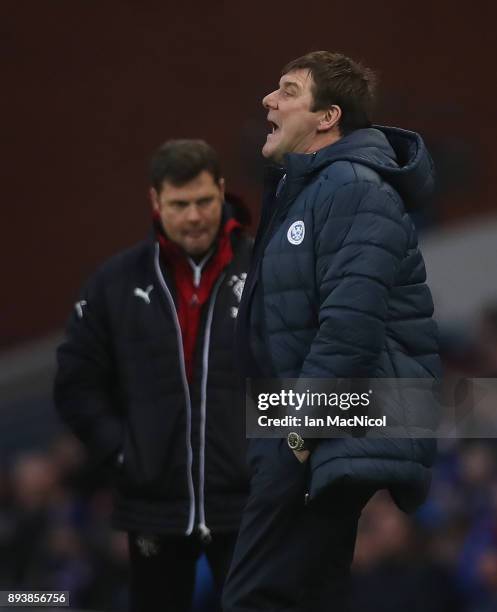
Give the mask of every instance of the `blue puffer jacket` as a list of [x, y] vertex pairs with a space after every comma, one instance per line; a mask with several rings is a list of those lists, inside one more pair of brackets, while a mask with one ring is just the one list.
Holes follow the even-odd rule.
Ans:
[[[420, 136], [404, 129], [377, 127], [355, 131], [333, 144], [311, 155], [291, 154], [286, 156], [284, 168], [273, 179], [267, 191], [250, 274], [246, 282], [238, 323], [238, 341], [251, 348], [245, 366], [245, 374], [281, 378], [402, 378], [439, 377], [440, 371], [436, 325], [432, 319], [433, 304], [414, 226], [402, 202], [414, 202], [429, 195], [433, 185], [433, 164]], [[436, 447], [434, 440], [383, 440], [363, 438], [344, 438], [321, 441], [311, 456], [311, 498], [337, 482], [361, 482], [389, 488], [398, 505], [405, 510], [412, 510], [423, 501], [428, 489]]]

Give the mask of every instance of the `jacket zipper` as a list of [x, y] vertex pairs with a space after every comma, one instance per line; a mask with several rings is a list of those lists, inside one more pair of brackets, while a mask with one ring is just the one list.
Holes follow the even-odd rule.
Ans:
[[181, 376], [185, 394], [185, 405], [187, 418], [186, 437], [187, 459], [187, 478], [190, 502], [188, 525], [184, 535], [191, 535], [194, 527], [195, 517], [195, 493], [193, 483], [193, 451], [191, 441], [191, 428], [192, 414], [190, 393], [186, 373], [183, 345], [182, 334], [176, 309], [172, 295], [166, 283], [159, 264], [159, 244], [156, 242], [154, 263], [157, 276], [169, 303], [176, 329], [177, 336], [179, 357]]
[[210, 338], [214, 308], [218, 292], [227, 273], [222, 273], [214, 287], [209, 305], [205, 330], [202, 361], [203, 367], [201, 385], [200, 428], [199, 476], [199, 523], [198, 527], [201, 539], [205, 542], [210, 542], [211, 538], [211, 534], [210, 530], [206, 524], [205, 513], [205, 499], [204, 495], [205, 475], [205, 452], [206, 430], [206, 417], [207, 385], [209, 361]]

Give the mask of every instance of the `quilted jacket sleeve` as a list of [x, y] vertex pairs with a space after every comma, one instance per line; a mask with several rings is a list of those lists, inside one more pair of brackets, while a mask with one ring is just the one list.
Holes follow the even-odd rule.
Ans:
[[97, 283], [93, 280], [85, 289], [81, 300], [77, 303], [68, 323], [66, 340], [57, 351], [58, 368], [55, 381], [54, 394], [56, 409], [62, 419], [89, 450], [91, 459], [100, 464], [117, 453], [121, 443], [121, 422], [115, 410], [112, 392], [114, 373], [109, 327], [102, 298], [97, 288]]
[[314, 243], [316, 263], [316, 282], [319, 293], [319, 328], [302, 366], [300, 377], [347, 378], [366, 378], [372, 374], [385, 339], [385, 321], [388, 309], [388, 296], [398, 274], [400, 264], [406, 252], [409, 238], [401, 203], [394, 200], [398, 196], [387, 187], [375, 183], [363, 181], [349, 183], [337, 189], [334, 194], [315, 209], [315, 229]]

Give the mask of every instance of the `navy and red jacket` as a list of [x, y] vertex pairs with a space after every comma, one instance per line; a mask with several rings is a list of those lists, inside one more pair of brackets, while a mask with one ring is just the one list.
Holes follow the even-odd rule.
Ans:
[[116, 528], [150, 534], [183, 534], [233, 531], [237, 529], [248, 489], [248, 478], [245, 461], [246, 447], [243, 404], [233, 356], [234, 327], [253, 242], [230, 220], [229, 205], [225, 206], [217, 247], [227, 235], [231, 255], [219, 266], [205, 302], [200, 308], [193, 350], [188, 349], [192, 363], [189, 381], [180, 321], [176, 283], [178, 271], [161, 247], [156, 236], [114, 256], [99, 269], [86, 285], [68, 323], [66, 340], [58, 349], [58, 367], [54, 391], [56, 407], [62, 419], [87, 447], [95, 463], [112, 462], [122, 452], [122, 462], [115, 474], [116, 489], [113, 521]]

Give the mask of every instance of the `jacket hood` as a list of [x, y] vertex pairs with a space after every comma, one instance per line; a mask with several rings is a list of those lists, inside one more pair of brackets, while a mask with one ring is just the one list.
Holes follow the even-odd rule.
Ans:
[[423, 200], [432, 194], [434, 186], [434, 168], [432, 159], [420, 135], [414, 132], [398, 128], [375, 125], [370, 128], [355, 130], [335, 143], [318, 151], [312, 155], [292, 154], [285, 155], [285, 165], [292, 176], [312, 174], [337, 161], [348, 161], [362, 164], [376, 171], [382, 178], [396, 189], [404, 200], [413, 203]]

